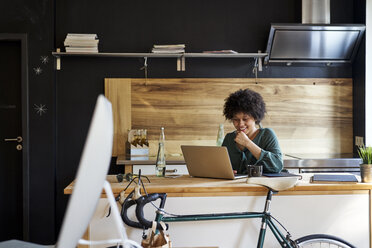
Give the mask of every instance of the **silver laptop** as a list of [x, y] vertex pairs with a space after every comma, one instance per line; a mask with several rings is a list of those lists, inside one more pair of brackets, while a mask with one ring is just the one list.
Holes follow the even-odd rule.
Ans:
[[224, 179], [236, 179], [240, 178], [247, 177], [247, 175], [234, 175], [228, 152], [226, 147], [214, 146], [199, 146], [181, 145], [182, 152], [185, 160], [188, 171], [190, 176], [197, 177], [213, 178]]

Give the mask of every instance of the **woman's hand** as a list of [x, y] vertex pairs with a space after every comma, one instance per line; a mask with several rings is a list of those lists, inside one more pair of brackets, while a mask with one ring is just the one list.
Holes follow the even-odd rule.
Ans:
[[257, 146], [254, 142], [253, 143], [245, 133], [241, 131], [237, 131], [235, 139], [235, 143], [236, 142], [239, 149], [243, 151], [246, 147], [252, 154], [258, 160], [261, 154], [261, 148]]
[[239, 145], [243, 147], [247, 147], [247, 143], [249, 142], [249, 138], [248, 137], [245, 133], [241, 131], [237, 131], [236, 133], [235, 142]]

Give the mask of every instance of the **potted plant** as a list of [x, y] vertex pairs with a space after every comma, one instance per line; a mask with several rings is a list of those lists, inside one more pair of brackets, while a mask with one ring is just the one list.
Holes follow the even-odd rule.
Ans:
[[372, 147], [365, 147], [364, 145], [358, 147], [358, 152], [359, 156], [362, 160], [362, 164], [360, 164], [360, 169], [362, 182], [372, 182]]

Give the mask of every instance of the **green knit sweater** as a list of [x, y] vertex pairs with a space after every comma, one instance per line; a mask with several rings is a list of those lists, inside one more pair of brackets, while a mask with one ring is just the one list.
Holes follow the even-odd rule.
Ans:
[[234, 140], [236, 136], [235, 131], [227, 134], [224, 139], [222, 146], [226, 146], [227, 147], [231, 162], [234, 170], [237, 170], [237, 174], [243, 174], [247, 173], [246, 165], [263, 165], [263, 172], [276, 173], [280, 172], [283, 168], [283, 164], [282, 155], [278, 140], [273, 130], [269, 128], [260, 128], [259, 132], [256, 136], [252, 141], [261, 148], [261, 154], [259, 159], [257, 160], [247, 148], [242, 151], [238, 148]]

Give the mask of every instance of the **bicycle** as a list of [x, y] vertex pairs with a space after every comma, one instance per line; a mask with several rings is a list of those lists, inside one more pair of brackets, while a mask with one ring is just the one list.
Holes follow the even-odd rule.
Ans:
[[[209, 220], [242, 219], [261, 219], [261, 227], [257, 243], [257, 248], [262, 248], [264, 244], [267, 227], [271, 230], [275, 237], [281, 247], [290, 248], [323, 247], [355, 248], [355, 246], [340, 238], [335, 236], [323, 234], [315, 234], [309, 235], [293, 240], [290, 233], [276, 218], [271, 215], [270, 210], [272, 196], [282, 190], [290, 188], [294, 186], [297, 180], [281, 178], [281, 184], [273, 183], [276, 180], [268, 177], [266, 181], [258, 178], [252, 178], [251, 183], [259, 184], [266, 187], [268, 190], [266, 197], [264, 209], [262, 212], [242, 212], [222, 213], [183, 215], [171, 215], [164, 210], [167, 195], [164, 193], [155, 193], [147, 194], [145, 187], [141, 180], [141, 175], [135, 178], [138, 179], [137, 187], [127, 196], [122, 204], [121, 216], [125, 224], [135, 228], [147, 229], [152, 227], [152, 222], [144, 218], [144, 209], [145, 205], [151, 203], [157, 209], [155, 219], [157, 223], [157, 230], [163, 230], [160, 222], [168, 223], [173, 222], [198, 221]], [[135, 214], [138, 222], [128, 219], [128, 209], [136, 204]], [[146, 194], [135, 199], [133, 196], [138, 195], [139, 188], [141, 184]], [[160, 199], [160, 203], [158, 207], [152, 202]], [[285, 234], [278, 228], [278, 224], [287, 233]], [[134, 181], [134, 178], [127, 187]], [[166, 224], [167, 230], [169, 225]]]

